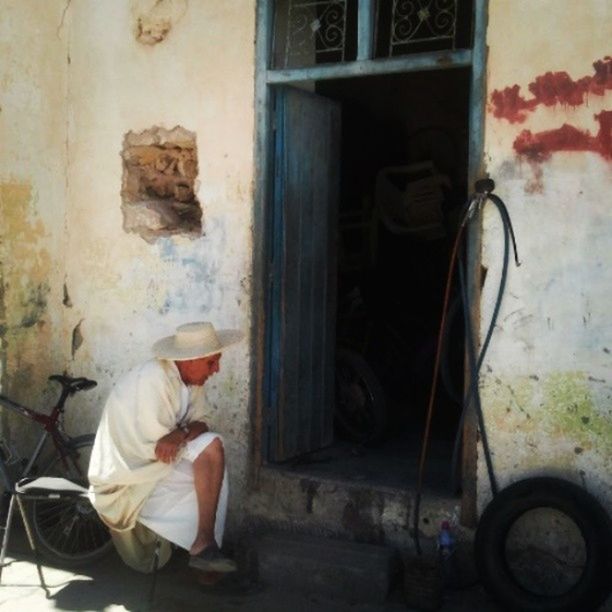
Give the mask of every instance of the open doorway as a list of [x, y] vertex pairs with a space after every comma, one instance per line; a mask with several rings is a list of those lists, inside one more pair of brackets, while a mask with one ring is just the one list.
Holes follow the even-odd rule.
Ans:
[[[334, 278], [327, 316], [333, 320], [336, 380], [346, 379], [335, 385], [333, 433], [317, 446], [289, 457], [292, 467], [316, 474], [398, 488], [409, 488], [414, 485], [450, 254], [459, 219], [459, 212], [467, 197], [470, 69], [458, 69], [321, 81], [307, 85], [312, 97], [336, 107], [340, 118], [336, 146], [328, 149], [327, 166], [337, 166], [339, 189], [327, 205], [337, 209], [328, 218], [327, 239], [336, 247], [327, 251], [325, 264]], [[458, 298], [452, 303], [443, 359], [443, 382], [438, 391], [427, 482], [435, 488], [448, 489], [453, 442], [458, 428], [464, 373], [463, 313]], [[304, 333], [304, 325], [291, 310], [283, 312], [286, 329], [301, 329], [300, 341], [286, 344], [300, 347], [295, 363], [303, 363], [305, 347], [312, 346], [316, 325]], [[295, 408], [303, 394], [303, 378], [298, 376], [277, 395], [297, 393], [283, 415], [303, 414], [307, 407]], [[284, 253], [299, 244], [310, 260], [313, 251], [303, 247], [319, 241], [301, 230], [285, 246]], [[304, 185], [309, 185], [301, 158], [293, 154], [285, 164], [294, 164]], [[284, 439], [300, 435], [308, 421], [300, 417], [299, 424], [286, 429]], [[278, 150], [285, 151], [287, 141], [277, 121], [277, 171], [280, 166]], [[320, 144], [321, 132], [309, 128], [300, 135]], [[370, 403], [368, 418], [359, 422], [359, 411], [365, 401]], [[280, 357], [281, 378], [293, 369]], [[304, 115], [302, 107], [291, 119], [299, 123]], [[356, 385], [350, 378], [356, 370], [361, 379]], [[325, 359], [319, 353], [310, 363]], [[310, 271], [299, 278], [308, 278], [315, 278]], [[286, 278], [296, 280], [292, 271]]]
[[[432, 376], [438, 331], [451, 248], [457, 231], [460, 211], [467, 197], [469, 70], [450, 70], [321, 82], [316, 85], [317, 94], [336, 100], [342, 105], [341, 172], [337, 241], [337, 368], [335, 438], [338, 452], [327, 468], [349, 478], [357, 478], [399, 488], [413, 486]], [[435, 405], [428, 482], [443, 489], [449, 484], [452, 450], [459, 422], [464, 373], [463, 309], [455, 289], [442, 359], [443, 375]], [[357, 413], [365, 404], [380, 403], [380, 419], [351, 415], [351, 401]], [[353, 368], [368, 368], [362, 375], [374, 378], [369, 386], [356, 384]]]

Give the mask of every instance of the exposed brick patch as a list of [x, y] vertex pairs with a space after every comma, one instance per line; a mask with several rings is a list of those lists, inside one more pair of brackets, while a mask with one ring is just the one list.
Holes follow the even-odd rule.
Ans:
[[122, 205], [125, 231], [137, 233], [148, 242], [152, 243], [160, 237], [183, 233], [193, 238], [201, 236], [202, 230], [201, 223], [202, 211], [195, 194], [198, 167], [195, 134], [178, 126], [171, 130], [157, 127], [138, 133], [128, 132], [124, 139], [122, 155], [123, 160]]

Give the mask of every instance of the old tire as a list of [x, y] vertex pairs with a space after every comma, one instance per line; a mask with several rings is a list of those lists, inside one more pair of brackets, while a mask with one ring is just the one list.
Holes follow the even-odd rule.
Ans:
[[[475, 558], [480, 577], [487, 591], [508, 610], [527, 612], [584, 612], [596, 610], [604, 601], [610, 592], [612, 571], [612, 535], [610, 519], [598, 501], [577, 485], [557, 478], [542, 477], [522, 480], [501, 491], [486, 508], [478, 525], [475, 541]], [[583, 539], [586, 554], [584, 566], [577, 581], [569, 589], [561, 594], [549, 596], [532, 592], [519, 583], [510, 568], [506, 554], [506, 543], [511, 528], [525, 513], [539, 508], [551, 508], [564, 514], [577, 526]]]

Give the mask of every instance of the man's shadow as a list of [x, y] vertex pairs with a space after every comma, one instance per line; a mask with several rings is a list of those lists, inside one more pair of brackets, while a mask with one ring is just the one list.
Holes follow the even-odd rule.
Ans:
[[185, 609], [184, 602], [177, 600], [173, 606], [171, 594], [177, 592], [182, 600], [193, 591], [193, 595], [197, 595], [197, 586], [189, 575], [185, 555], [175, 550], [173, 556], [167, 564], [156, 573], [155, 584], [152, 574], [144, 574], [133, 570], [124, 564], [115, 552], [97, 564], [89, 567], [80, 569], [78, 574], [88, 576], [89, 579], [75, 578], [51, 596], [56, 608], [69, 611], [103, 610], [112, 605], [122, 606], [128, 610], [142, 612], [163, 609], [169, 612]]
[[[90, 565], [68, 568], [41, 558], [43, 575], [47, 586], [51, 594], [48, 599], [52, 607], [68, 611], [103, 610], [113, 605], [122, 606], [128, 610], [142, 612], [149, 610], [163, 610], [169, 612], [175, 610], [185, 610], [185, 605], [178, 600], [173, 604], [173, 593], [181, 594], [181, 598], [191, 596], [197, 601], [198, 587], [187, 569], [187, 552], [175, 550], [169, 562], [157, 572], [153, 604], [149, 604], [153, 579], [152, 575], [140, 573], [126, 566], [113, 549], [102, 559]], [[34, 555], [29, 547], [22, 525], [15, 525], [9, 553], [15, 560], [8, 565], [26, 563], [30, 566], [25, 572], [27, 576], [27, 584], [6, 584], [13, 587], [32, 587], [40, 585], [36, 571]], [[59, 580], [51, 573], [52, 569], [73, 573], [73, 577], [63, 577]], [[42, 586], [39, 595], [44, 598]]]

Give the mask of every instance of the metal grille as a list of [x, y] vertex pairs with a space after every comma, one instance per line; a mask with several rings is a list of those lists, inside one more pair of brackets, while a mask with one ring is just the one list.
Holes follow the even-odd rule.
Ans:
[[455, 48], [457, 25], [457, 0], [393, 0], [389, 46], [389, 56], [406, 50], [406, 45], [413, 45], [419, 43], [440, 42], [446, 42], [448, 46]]
[[301, 66], [329, 62], [341, 62], [345, 60], [346, 25], [347, 19], [347, 0], [308, 1], [300, 0], [290, 0], [289, 7], [284, 59], [284, 66]]

